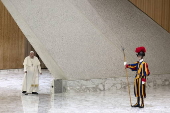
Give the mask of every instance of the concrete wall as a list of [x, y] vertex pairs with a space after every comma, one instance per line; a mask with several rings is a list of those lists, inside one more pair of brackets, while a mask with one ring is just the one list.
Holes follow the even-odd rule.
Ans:
[[[137, 46], [145, 46], [147, 50], [146, 56], [146, 60], [149, 64], [150, 70], [152, 75], [170, 73], [169, 68], [170, 62], [169, 58], [170, 54], [169, 50], [170, 46], [170, 34], [164, 30], [147, 16], [130, 3], [128, 0], [47, 0], [49, 1], [43, 0], [39, 1], [33, 0], [1, 0], [5, 5], [23, 32], [40, 56], [55, 78], [62, 78], [70, 80], [102, 78], [109, 78], [123, 76], [125, 76], [123, 62], [123, 54], [121, 50], [121, 46], [125, 46], [128, 64], [137, 60], [134, 51]], [[130, 75], [132, 75], [131, 71]]]

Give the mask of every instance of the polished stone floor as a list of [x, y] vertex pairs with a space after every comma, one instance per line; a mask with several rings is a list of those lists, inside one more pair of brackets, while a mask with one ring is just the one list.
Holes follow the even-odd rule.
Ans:
[[[21, 86], [23, 77], [23, 73], [21, 72], [7, 72], [3, 71], [5, 72], [0, 72], [0, 113], [170, 113], [170, 86], [163, 86], [155, 88], [151, 88], [147, 89], [147, 97], [145, 100], [145, 107], [144, 109], [136, 108], [132, 108], [130, 107], [129, 98], [128, 94], [126, 90], [122, 90], [102, 92], [79, 93], [68, 93], [52, 95], [50, 93], [50, 87], [52, 79], [53, 79], [47, 71], [43, 71], [43, 73], [40, 77], [40, 88], [39, 95], [30, 95], [26, 96], [22, 94], [21, 93]], [[132, 103], [135, 104], [135, 99], [133, 95], [132, 93]]]

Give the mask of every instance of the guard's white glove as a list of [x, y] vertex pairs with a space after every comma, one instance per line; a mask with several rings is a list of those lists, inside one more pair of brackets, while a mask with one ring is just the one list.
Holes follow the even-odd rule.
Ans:
[[142, 84], [145, 84], [144, 80], [143, 82], [142, 80]]
[[124, 62], [124, 67], [127, 63], [128, 62]]
[[142, 84], [145, 84], [146, 80], [147, 79], [142, 78]]

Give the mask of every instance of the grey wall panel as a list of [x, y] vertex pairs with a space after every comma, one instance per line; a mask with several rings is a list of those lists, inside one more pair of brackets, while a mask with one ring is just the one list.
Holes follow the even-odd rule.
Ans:
[[[145, 14], [135, 7], [127, 0], [85, 0], [81, 1], [77, 0], [71, 0], [70, 4], [71, 3], [87, 17], [93, 24], [98, 27], [102, 33], [111, 41], [115, 44], [117, 43], [119, 47], [120, 46], [122, 45], [127, 49], [127, 53], [128, 61], [132, 63], [132, 59], [137, 60], [134, 51], [136, 47], [141, 46], [145, 46], [147, 50], [145, 59], [149, 64], [152, 74], [169, 73], [169, 70], [168, 65], [170, 64], [168, 52], [170, 47], [170, 34], [162, 28]], [[95, 16], [90, 16], [93, 15]]]
[[[34, 33], [39, 41], [44, 47], [48, 52], [51, 57], [65, 73], [65, 78], [71, 80], [82, 79], [103, 78], [107, 78], [120, 76], [124, 76], [123, 55], [121, 50], [121, 46], [124, 46], [126, 49], [128, 64], [138, 59], [136, 57], [134, 51], [137, 46], [145, 46], [147, 49], [146, 60], [149, 64], [152, 74], [165, 73], [169, 73], [168, 67], [170, 63], [169, 58], [170, 54], [169, 50], [170, 44], [170, 34], [165, 31], [148, 17], [134, 6], [127, 0], [47, 0], [49, 1], [43, 0], [39, 1], [31, 0], [10, 0], [10, 1], [20, 14], [29, 27]], [[47, 66], [48, 62], [47, 57], [41, 58]], [[39, 57], [43, 56], [43, 52]], [[56, 67], [49, 67], [54, 69]], [[36, 50], [37, 52], [40, 50]]]

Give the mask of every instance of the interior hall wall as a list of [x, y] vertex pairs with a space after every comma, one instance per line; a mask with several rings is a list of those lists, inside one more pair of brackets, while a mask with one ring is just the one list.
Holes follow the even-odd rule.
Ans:
[[[128, 63], [134, 63], [137, 59], [135, 49], [137, 47], [142, 46], [146, 47], [147, 52], [144, 60], [149, 64], [149, 68], [151, 73], [151, 77], [158, 75], [162, 76], [162, 75], [170, 73], [169, 67], [170, 63], [169, 57], [170, 55], [169, 51], [170, 45], [170, 34], [154, 21], [135, 6], [128, 0], [55, 0], [40, 0], [42, 1], [34, 0], [1, 0], [15, 20], [28, 40], [42, 59], [48, 68], [52, 76], [56, 79], [77, 80], [98, 79], [105, 78], [124, 77], [125, 74], [123, 62], [124, 62], [122, 50], [122, 45], [125, 49], [126, 57]], [[129, 76], [133, 76], [136, 74], [129, 70]]]
[[22, 32], [11, 16], [8, 11], [2, 3], [0, 0], [0, 69], [12, 69], [23, 68], [23, 62], [25, 55], [25, 39], [26, 39]]
[[20, 29], [8, 11], [2, 3], [0, 0], [0, 69], [16, 69], [23, 68], [23, 61], [26, 56], [28, 56], [30, 51], [35, 51], [35, 55], [40, 59], [41, 65], [42, 68], [46, 68], [45, 64], [44, 64], [32, 46], [29, 42], [25, 37], [25, 36]]
[[166, 30], [169, 32], [170, 32], [170, 0], [130, 0], [131, 2], [145, 13], [155, 21]]

